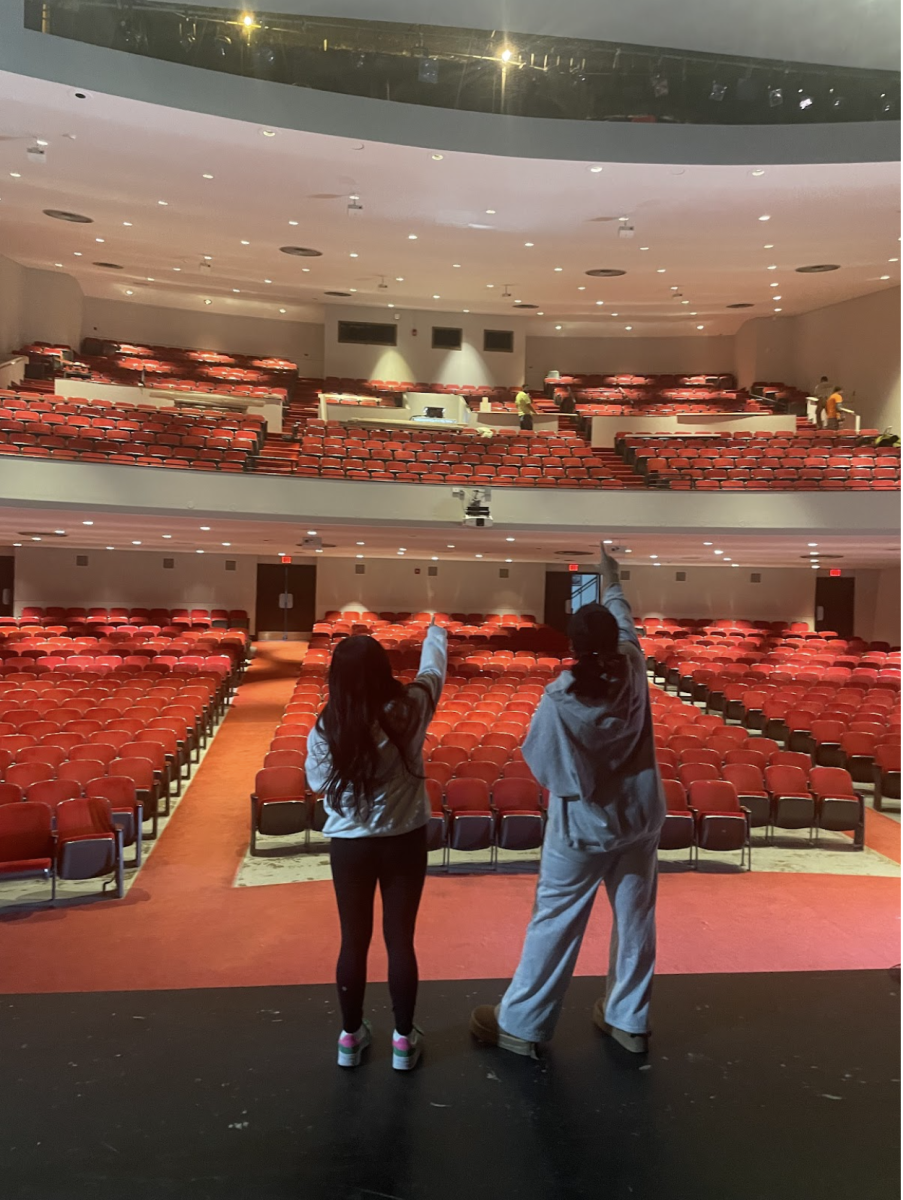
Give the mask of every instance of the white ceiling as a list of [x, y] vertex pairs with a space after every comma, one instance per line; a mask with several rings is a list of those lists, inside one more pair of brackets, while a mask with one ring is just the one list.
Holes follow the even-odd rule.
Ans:
[[[539, 161], [431, 151], [278, 129], [266, 138], [257, 125], [98, 94], [79, 101], [67, 86], [0, 72], [0, 247], [23, 265], [73, 274], [87, 296], [151, 304], [294, 321], [320, 321], [325, 290], [351, 290], [358, 305], [509, 314], [514, 300], [540, 304], [543, 316], [523, 315], [529, 331], [623, 335], [628, 323], [638, 335], [706, 335], [731, 334], [749, 317], [795, 314], [899, 284], [899, 193], [899, 168], [892, 163], [721, 167], [604, 164], [597, 174], [584, 163]], [[64, 224], [41, 215], [50, 206], [93, 216], [93, 225]], [[324, 257], [305, 261], [278, 253], [287, 244], [315, 247]], [[35, 137], [48, 141], [46, 164], [29, 163], [25, 149]], [[843, 269], [826, 275], [798, 276], [795, 266], [835, 262]], [[583, 272], [596, 267], [624, 268], [629, 274], [614, 280], [591, 280]], [[620, 216], [628, 216], [636, 231], [631, 241], [616, 236]], [[360, 195], [363, 213], [351, 219], [346, 211], [350, 195]], [[94, 268], [94, 260], [121, 263], [122, 273]], [[737, 301], [756, 305], [736, 314], [725, 309]], [[204, 254], [212, 256], [209, 272], [200, 269]]]
[[[273, 556], [283, 553], [306, 557], [298, 544], [311, 531], [322, 539], [324, 557], [399, 558], [398, 550], [404, 546], [406, 559], [449, 561], [470, 560], [481, 554], [489, 562], [567, 562], [571, 556], [585, 563], [599, 552], [596, 537], [550, 530], [517, 534], [512, 542], [504, 528], [442, 530], [384, 529], [348, 524], [319, 524], [315, 530], [299, 523], [228, 518], [206, 520], [210, 530], [202, 530], [198, 517], [174, 518], [102, 512], [86, 517], [63, 508], [21, 509], [0, 506], [0, 546], [67, 547], [181, 553], [203, 550], [206, 554]], [[640, 534], [611, 532], [612, 544], [622, 548], [618, 556], [637, 565], [651, 565], [655, 554], [662, 565], [715, 565], [725, 557], [746, 567], [803, 566], [815, 540], [824, 565], [850, 569], [887, 567], [900, 564], [900, 540], [894, 536], [847, 534], [841, 536], [749, 533], [740, 530], [718, 539], [711, 548], [704, 545], [705, 534], [676, 534], [664, 531]], [[36, 544], [29, 534], [50, 534]], [[52, 537], [54, 530], [63, 530], [66, 537]], [[94, 520], [89, 527], [82, 520]]]

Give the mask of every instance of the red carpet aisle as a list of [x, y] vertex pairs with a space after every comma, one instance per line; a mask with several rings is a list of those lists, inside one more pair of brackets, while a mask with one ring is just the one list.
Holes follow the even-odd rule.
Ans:
[[[73, 909], [7, 914], [0, 922], [0, 993], [246, 986], [329, 982], [332, 977], [338, 930], [329, 882], [235, 889], [231, 885], [248, 840], [249, 794], [280, 713], [290, 694], [303, 648], [300, 644], [262, 643], [228, 716], [185, 797], [127, 898]], [[669, 874], [661, 877], [659, 969], [664, 973], [836, 970], [884, 967], [899, 960], [899, 880], [888, 878], [751, 873], [746, 875]], [[498, 978], [513, 971], [532, 904], [535, 877], [474, 877], [429, 878], [418, 937], [424, 979]], [[598, 974], [607, 960], [608, 906], [597, 905], [577, 973]], [[899, 824], [870, 812], [867, 839], [874, 848], [899, 860]], [[372, 956], [372, 978], [385, 979], [384, 954], [376, 944]]]

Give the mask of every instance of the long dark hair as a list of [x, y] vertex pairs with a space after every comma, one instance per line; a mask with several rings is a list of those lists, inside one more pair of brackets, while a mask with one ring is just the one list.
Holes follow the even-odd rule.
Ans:
[[404, 769], [413, 776], [417, 771], [410, 759], [410, 741], [418, 713], [407, 688], [394, 677], [387, 651], [373, 637], [361, 635], [347, 637], [335, 647], [328, 675], [329, 699], [318, 720], [318, 727], [326, 742], [330, 757], [330, 769], [324, 790], [324, 802], [342, 815], [347, 810], [360, 820], [366, 820], [371, 810], [373, 796], [383, 782], [380, 776], [381, 761], [377, 742], [378, 730], [382, 731], [397, 751]]
[[605, 606], [594, 602], [579, 609], [570, 619], [568, 631], [576, 661], [571, 669], [572, 681], [567, 690], [581, 699], [597, 702], [603, 700], [623, 682], [626, 665], [625, 656], [618, 651], [619, 630], [616, 619]]

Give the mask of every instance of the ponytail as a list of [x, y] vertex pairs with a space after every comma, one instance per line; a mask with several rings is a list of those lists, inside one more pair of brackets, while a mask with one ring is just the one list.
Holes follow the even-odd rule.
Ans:
[[599, 702], [605, 699], [611, 691], [619, 686], [624, 677], [626, 661], [623, 655], [617, 651], [606, 653], [595, 651], [588, 651], [579, 654], [571, 669], [572, 681], [567, 689], [568, 693], [589, 701]]

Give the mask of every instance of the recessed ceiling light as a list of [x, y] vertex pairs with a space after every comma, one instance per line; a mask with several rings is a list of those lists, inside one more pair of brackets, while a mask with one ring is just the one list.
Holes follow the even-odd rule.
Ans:
[[250, 241], [248, 240], [242, 239], [240, 244], [244, 246], [248, 246], [250, 245]]
[[198, 554], [202, 554], [206, 552], [202, 549], [197, 549], [196, 552]]
[[625, 326], [625, 330], [628, 331], [632, 331], [633, 327], [629, 325], [627, 326]]
[[620, 313], [614, 312], [611, 315], [614, 317], [618, 317]]
[[35, 139], [35, 144], [41, 147], [47, 147], [50, 143], [46, 140], [42, 139]]
[[211, 180], [215, 177], [212, 174], [208, 173], [204, 173], [202, 176], [203, 179], [207, 180]]
[[10, 172], [10, 176], [17, 179], [21, 178], [21, 174], [17, 172]]
[[168, 534], [165, 534], [161, 535], [163, 539], [169, 540], [171, 539], [173, 535]]
[[128, 221], [127, 221], [122, 222], [122, 223], [124, 227], [132, 227], [133, 223]]
[[715, 549], [717, 550], [714, 550], [714, 554], [719, 556], [724, 554], [724, 551], [719, 549]]
[[457, 263], [454, 263], [452, 264], [453, 268], [460, 268], [461, 264]]
[[589, 169], [590, 173], [600, 173], [604, 170], [602, 166], [590, 166]]
[[773, 295], [773, 300], [777, 301], [782, 299], [783, 298], [779, 295]]
[[651, 565], [658, 568], [661, 567], [662, 564], [659, 562], [655, 562]]
[[542, 311], [538, 311], [534, 314], [538, 316], [543, 316], [544, 314], [544, 312]]
[[132, 289], [125, 289], [125, 294], [129, 296], [133, 295], [134, 293]]
[[765, 268], [768, 270], [776, 270], [777, 268], [777, 264], [770, 264]]
[[203, 527], [199, 527], [201, 531], [210, 531], [211, 527], [207, 526], [201, 526]]
[[418, 235], [414, 234], [409, 234], [408, 236], [408, 240], [418, 240]]
[[643, 246], [639, 247], [640, 251], [647, 251], [651, 248], [648, 246]]
[[817, 563], [812, 563], [811, 565], [811, 569], [819, 569], [819, 564]]
[[555, 328], [558, 332], [559, 331], [562, 329], [562, 326], [560, 325], [556, 325]]
[[302, 269], [301, 269], [303, 273], [309, 273], [311, 269], [307, 267], [302, 267]]
[[770, 287], [775, 288], [782, 286], [777, 282], [773, 282], [769, 284]]
[[204, 262], [205, 261], [212, 261], [212, 256], [208, 255], [203, 255]]
[[356, 557], [358, 559], [363, 559], [365, 555], [361, 554], [357, 554]]
[[516, 539], [513, 537], [506, 537], [506, 542], [513, 543]]
[[230, 547], [232, 543], [230, 542], [223, 542], [220, 544], [224, 547]]
[[232, 292], [235, 294], [240, 294], [240, 289], [234, 288], [233, 287]]
[[774, 312], [778, 313], [783, 311], [781, 307], [776, 307], [775, 309], [774, 307]]
[[323, 552], [322, 548], [317, 548], [315, 551], [315, 553], [320, 554], [324, 553]]
[[528, 242], [524, 243], [525, 248], [533, 248], [535, 244], [532, 242]]
[[281, 308], [278, 310], [280, 314], [285, 314], [287, 310], [285, 308]]
[[147, 282], [155, 282], [155, 278], [153, 277], [146, 277]]
[[462, 312], [466, 314], [469, 314], [471, 310], [467, 309], [463, 309]]
[[774, 248], [774, 244], [766, 244], [762, 247], [765, 249], [772, 249]]
[[563, 270], [563, 268], [561, 267], [557, 267], [553, 269], [556, 272], [562, 272]]
[[725, 556], [723, 560], [725, 562], [730, 562], [732, 561], [730, 557]]
[[475, 553], [475, 558], [479, 558], [482, 559], [484, 554], [478, 553], [476, 555]]
[[61, 263], [55, 263], [54, 266], [58, 268], [62, 268], [63, 264]]
[[445, 156], [440, 153], [435, 153], [431, 155], [432, 161], [442, 161]]
[[394, 308], [395, 307], [394, 303], [389, 302], [387, 306], [390, 308]]
[[486, 210], [485, 211], [486, 215], [496, 215], [496, 210], [488, 209]]
[[105, 546], [106, 550], [113, 550], [116, 548], [113, 546]]
[[623, 551], [623, 553], [632, 553], [632, 550], [629, 548], [624, 548]]
[[657, 559], [659, 555], [655, 554], [651, 554], [650, 556], [649, 554], [650, 559]]
[[164, 200], [158, 200], [158, 202], [157, 202], [159, 206], [168, 206], [168, 202]]
[[899, 261], [899, 259], [895, 257], [888, 259], [888, 262], [894, 263]]
[[307, 536], [317, 536], [317, 531], [315, 530], [308, 530], [307, 532]]
[[704, 329], [704, 325], [702, 324], [698, 324], [697, 327], [698, 330], [700, 330]]
[[208, 306], [212, 304], [212, 300], [210, 299], [205, 299], [204, 302], [205, 305]]
[[290, 226], [297, 227], [300, 223], [296, 220], [289, 220], [288, 223]]
[[768, 214], [764, 214], [766, 215], [762, 215], [758, 218], [759, 220], [760, 221], [765, 222], [771, 219], [770, 215]]
[[578, 290], [586, 290], [586, 289], [585, 285], [579, 285], [577, 289]]
[[93, 526], [94, 523], [93, 520], [85, 520], [81, 522], [85, 526]]
[[657, 268], [657, 273], [666, 273], [666, 269], [664, 268], [659, 268], [658, 270]]
[[450, 549], [454, 549], [456, 545], [452, 544], [447, 544], [447, 548]]
[[40, 536], [32, 536], [30, 540], [34, 542], [39, 542], [42, 540]]
[[698, 315], [699, 314], [695, 311], [691, 311], [688, 315], [692, 317], [694, 317]]
[[679, 290], [679, 286], [677, 285], [671, 285], [671, 286], [670, 290], [675, 291]]
[[82, 252], [73, 252], [74, 254], [74, 256], [80, 257], [82, 256]]
[[750, 173], [755, 177], [759, 177], [765, 174], [764, 169], [755, 169]]
[[890, 275], [883, 275], [879, 277], [881, 281], [885, 281], [890, 279]]
[[604, 301], [600, 300], [595, 301], [596, 306], [602, 306], [604, 305]]
[[395, 277], [395, 281], [398, 282], [402, 282], [404, 281], [404, 277]]
[[261, 128], [260, 132], [262, 136], [266, 137], [271, 138], [276, 136], [276, 131], [268, 128]]
[[356, 252], [350, 252], [349, 255], [350, 258], [358, 258], [359, 254]]
[[688, 305], [690, 301], [686, 300], [681, 300], [681, 304], [684, 305]]
[[140, 540], [134, 540], [130, 543], [135, 546], [138, 546], [142, 544]]

